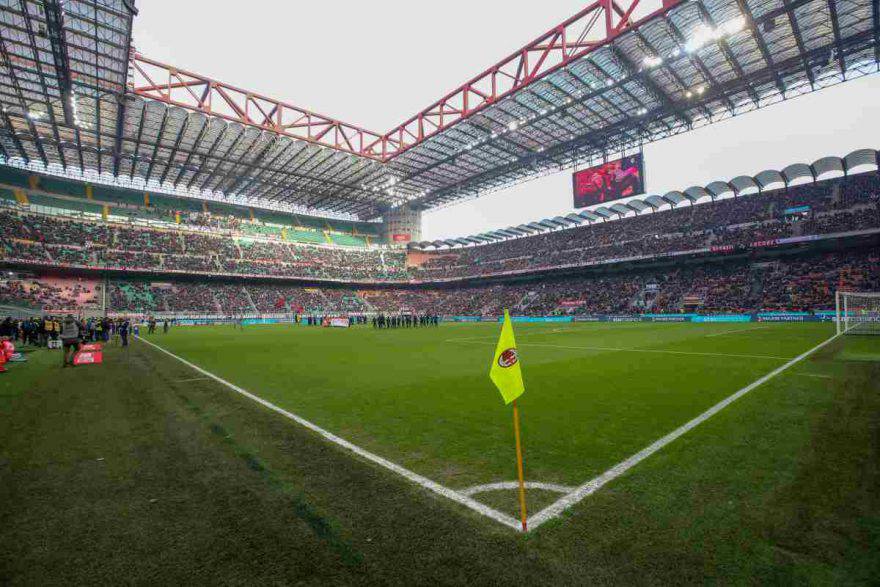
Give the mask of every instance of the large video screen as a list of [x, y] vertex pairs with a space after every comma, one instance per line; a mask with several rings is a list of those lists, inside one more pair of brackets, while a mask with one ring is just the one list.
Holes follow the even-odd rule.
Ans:
[[608, 162], [598, 166], [576, 172], [573, 174], [574, 208], [581, 208], [644, 193], [644, 182], [643, 161], [641, 153]]

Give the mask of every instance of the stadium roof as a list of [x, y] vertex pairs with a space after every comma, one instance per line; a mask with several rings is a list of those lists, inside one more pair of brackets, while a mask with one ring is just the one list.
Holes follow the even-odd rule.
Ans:
[[[651, 195], [636, 197], [608, 206], [600, 206], [563, 217], [542, 220], [525, 225], [537, 233], [546, 232], [623, 217], [633, 213], [638, 214], [648, 209], [655, 211], [665, 206], [674, 207], [683, 203], [695, 204], [699, 201], [714, 200], [720, 197], [735, 197], [752, 195], [784, 188], [868, 172], [877, 172], [880, 167], [880, 152], [873, 149], [859, 149], [843, 157], [826, 156], [810, 164], [799, 163], [790, 165], [781, 171], [765, 170], [753, 177], [739, 176], [728, 181], [714, 181], [704, 187], [694, 186], [682, 191], [671, 191], [663, 195]], [[451, 248], [461, 244], [479, 244], [458, 241], [476, 237], [467, 237], [456, 241], [428, 241], [409, 243], [409, 248], [422, 250], [430, 248]], [[494, 232], [505, 236], [497, 241], [525, 236], [512, 227]]]
[[[389, 132], [374, 132], [149, 59], [131, 50], [131, 25], [136, 13], [133, 0], [9, 0], [0, 7], [0, 157], [10, 165], [152, 190], [328, 216], [371, 219], [400, 204], [429, 208], [476, 196], [579, 163], [592, 163], [652, 141], [876, 71], [880, 60], [880, 19], [876, 0], [598, 0]], [[650, 14], [636, 21], [632, 14], [647, 7]]]

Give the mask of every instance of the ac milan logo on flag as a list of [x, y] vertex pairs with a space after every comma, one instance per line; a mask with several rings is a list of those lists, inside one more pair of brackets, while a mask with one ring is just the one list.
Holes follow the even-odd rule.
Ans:
[[510, 348], [500, 353], [498, 360], [498, 365], [503, 368], [508, 368], [514, 366], [518, 361], [518, 356], [516, 348]]

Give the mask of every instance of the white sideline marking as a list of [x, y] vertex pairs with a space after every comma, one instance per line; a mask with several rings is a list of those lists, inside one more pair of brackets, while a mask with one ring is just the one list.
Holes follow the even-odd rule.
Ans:
[[242, 388], [225, 380], [147, 340], [137, 337], [135, 338], [172, 357], [196, 371], [246, 397], [317, 433], [325, 439], [346, 449], [363, 458], [381, 466], [397, 474], [422, 487], [467, 507], [478, 513], [521, 532], [521, 522], [481, 503], [468, 496], [444, 486], [366, 450], [342, 438], [337, 436], [305, 419], [253, 394]]
[[177, 380], [176, 383], [185, 383], [199, 381], [211, 380], [211, 378], [207, 377], [202, 377], [198, 378], [193, 378], [189, 379]]
[[759, 326], [757, 327], [746, 328], [740, 329], [733, 329], [711, 334], [705, 335], [707, 337], [716, 337], [725, 335], [730, 334], [746, 332], [757, 330], [766, 329], [769, 327], [767, 326]]
[[[463, 495], [470, 496], [485, 492], [503, 490], [511, 490], [518, 489], [519, 486], [517, 481], [506, 481], [474, 486], [458, 491]], [[523, 483], [526, 489], [538, 489], [552, 491], [563, 494], [567, 494], [577, 489], [573, 487], [551, 483], [527, 481]]]
[[701, 414], [605, 472], [599, 476], [587, 482], [528, 519], [528, 524], [533, 530], [549, 520], [557, 517], [563, 512], [598, 490], [606, 484], [620, 476], [634, 466], [710, 418], [746, 394], [777, 376], [842, 335], [837, 334], [791, 360], [719, 402]]
[[[652, 353], [697, 356], [706, 356], [730, 358], [744, 358], [778, 360], [783, 360], [787, 361], [792, 359], [792, 357], [787, 357], [767, 355], [737, 354], [688, 351], [665, 350], [663, 349], [647, 349], [589, 346], [558, 345], [547, 343], [537, 343], [524, 341], [523, 347], [532, 347], [536, 346], [566, 349], [623, 352]], [[469, 340], [465, 338], [454, 339], [447, 339], [446, 342], [450, 342], [466, 344], [490, 344], [495, 345], [495, 342]]]

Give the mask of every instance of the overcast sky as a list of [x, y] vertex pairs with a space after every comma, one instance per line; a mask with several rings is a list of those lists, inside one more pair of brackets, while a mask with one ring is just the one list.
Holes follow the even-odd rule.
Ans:
[[[248, 0], [246, 12], [216, 3], [175, 0], [139, 0], [134, 30], [135, 47], [144, 55], [376, 131], [385, 132], [585, 6], [585, 1], [549, 0], [533, 3], [492, 0], [446, 0], [441, 3], [405, 0], [303, 2], [286, 0]], [[659, 193], [800, 162], [809, 162], [828, 154], [843, 155], [860, 147], [880, 148], [880, 76], [873, 75], [646, 146], [644, 150], [648, 193]], [[488, 196], [425, 214], [423, 239], [465, 235], [571, 212], [571, 171], [565, 171]], [[660, 0], [644, 0], [645, 10]]]

